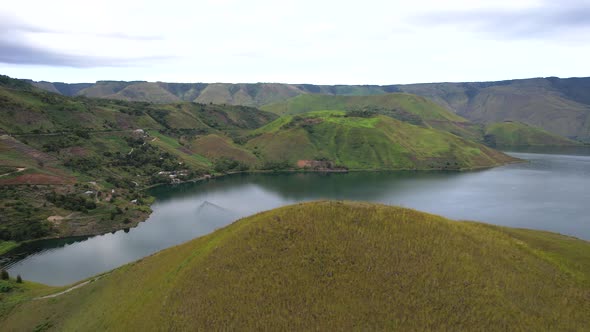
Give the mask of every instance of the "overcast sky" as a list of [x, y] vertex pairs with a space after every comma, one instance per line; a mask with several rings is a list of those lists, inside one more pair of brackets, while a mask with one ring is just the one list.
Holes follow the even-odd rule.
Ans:
[[20, 0], [3, 3], [0, 9], [0, 73], [14, 77], [66, 82], [93, 82], [97, 80], [136, 80], [180, 82], [269, 82], [331, 84], [383, 84], [452, 81], [480, 81], [547, 76], [590, 76], [590, 0], [507, 0], [479, 1], [391, 0], [381, 1], [259, 0], [239, 1], [235, 0], [153, 1], [106, 0], [91, 2], [60, 0], [45, 1]]

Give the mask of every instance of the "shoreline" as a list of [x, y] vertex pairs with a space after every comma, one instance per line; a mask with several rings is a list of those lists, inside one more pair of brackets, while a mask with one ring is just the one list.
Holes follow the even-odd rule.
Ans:
[[[296, 173], [327, 173], [344, 174], [352, 172], [445, 172], [462, 172], [479, 171], [507, 165], [529, 162], [527, 160], [517, 159], [515, 160], [499, 164], [467, 168], [444, 170], [446, 169], [414, 169], [410, 168], [400, 169], [332, 169], [334, 170], [326, 169], [321, 170], [305, 169], [264, 170], [235, 171], [221, 174], [207, 175], [188, 180], [182, 181], [175, 184], [196, 183], [216, 179], [232, 175], [245, 174], [278, 174], [285, 173], [289, 174]], [[89, 238], [104, 235], [111, 233], [115, 233], [122, 230], [130, 230], [138, 226], [149, 219], [153, 211], [151, 211], [144, 219], [138, 220], [134, 220], [130, 223], [124, 225], [127, 227], [116, 227], [109, 231], [92, 232], [88, 233], [73, 234], [68, 236], [52, 236], [29, 240], [17, 243], [6, 251], [0, 253], [0, 257], [6, 255], [19, 248], [23, 245], [33, 243], [38, 241], [55, 240], [63, 240], [82, 237]], [[139, 189], [144, 191], [161, 186], [176, 185], [171, 183], [160, 183], [148, 186]], [[155, 200], [149, 205], [150, 210]]]

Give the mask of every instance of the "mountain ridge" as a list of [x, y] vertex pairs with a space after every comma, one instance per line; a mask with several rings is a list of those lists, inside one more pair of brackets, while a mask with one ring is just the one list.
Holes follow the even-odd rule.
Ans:
[[192, 101], [196, 102], [253, 106], [257, 107], [286, 100], [304, 94], [344, 95], [348, 96], [371, 95], [401, 92], [414, 94], [425, 97], [446, 108], [472, 121], [485, 124], [510, 120], [540, 127], [552, 133], [574, 139], [590, 141], [590, 77], [559, 78], [555, 77], [540, 77], [536, 78], [481, 82], [451, 82], [383, 85], [331, 85], [268, 83], [178, 83], [135, 81], [102, 81], [91, 83], [72, 84], [68, 91], [68, 83], [55, 84], [48, 82], [31, 82], [37, 87], [58, 93], [103, 98], [155, 102]]

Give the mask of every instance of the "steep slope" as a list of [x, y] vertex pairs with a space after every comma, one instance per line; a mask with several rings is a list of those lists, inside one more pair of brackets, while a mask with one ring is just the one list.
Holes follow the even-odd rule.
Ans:
[[398, 87], [403, 91], [424, 96], [445, 107], [454, 111], [472, 121], [484, 123], [501, 122], [507, 120], [522, 122], [539, 127], [558, 135], [585, 140], [590, 140], [590, 78], [573, 78], [569, 79], [549, 78], [532, 79], [478, 83], [442, 83], [407, 85]]
[[548, 132], [540, 128], [532, 126], [519, 122], [506, 121], [508, 122], [497, 123], [493, 123], [486, 126], [486, 141], [491, 146], [571, 146], [580, 145], [580, 143]]
[[[89, 330], [354, 330], [480, 330], [484, 329], [539, 330], [582, 330], [590, 325], [590, 243], [541, 231], [518, 230], [468, 222], [457, 222], [412, 210], [365, 203], [337, 202], [314, 202], [280, 208], [245, 218], [212, 234], [166, 250], [116, 270], [65, 294], [40, 300], [26, 300], [32, 296], [25, 292], [16, 302], [9, 296], [7, 303], [21, 302], [15, 307], [6, 306], [0, 324], [7, 330], [43, 329], [60, 331]], [[34, 294], [56, 292], [37, 289]]]
[[0, 110], [3, 114], [0, 118], [0, 129], [12, 134], [27, 133], [46, 133], [65, 130], [72, 131], [78, 129], [95, 130], [124, 130], [141, 128], [156, 129], [195, 129], [215, 131], [215, 128], [226, 130], [255, 129], [277, 118], [274, 114], [243, 106], [229, 106], [189, 103], [178, 103], [165, 105], [136, 102], [114, 101], [85, 98], [72, 98], [56, 94], [19, 88], [17, 89], [0, 86]]
[[211, 160], [216, 160], [225, 157], [231, 158], [240, 162], [251, 165], [256, 164], [258, 161], [257, 157], [250, 151], [233, 143], [231, 140], [226, 137], [214, 134], [196, 137], [188, 144], [188, 148], [192, 151], [198, 154], [206, 157]]
[[112, 95], [107, 96], [107, 98], [134, 101], [142, 101], [162, 103], [170, 103], [180, 101], [180, 98], [163, 88], [158, 83], [141, 82], [126, 87]]
[[434, 128], [441, 129], [472, 140], [482, 140], [482, 133], [480, 126], [474, 124], [444, 108], [420, 96], [402, 93], [391, 93], [387, 94], [366, 96], [343, 96], [321, 95], [301, 95], [282, 102], [263, 106], [263, 110], [279, 114], [293, 114], [324, 110], [335, 110], [356, 111], [360, 110], [371, 111], [389, 116], [399, 120], [417, 124], [425, 124]]
[[28, 81], [29, 83], [38, 88], [44, 90], [51, 92], [58, 93], [67, 96], [77, 96], [81, 90], [89, 88], [93, 86], [93, 83], [71, 83], [55, 82], [39, 81], [41, 82]]
[[302, 160], [328, 161], [335, 165], [355, 169], [469, 169], [493, 166], [516, 160], [508, 156], [479, 144], [461, 138], [447, 132], [403, 122], [384, 115], [370, 115], [363, 117], [341, 111], [320, 111], [291, 116], [284, 116], [255, 131], [256, 136], [245, 145], [267, 161], [296, 163]]
[[280, 103], [266, 105], [261, 109], [278, 114], [295, 114], [321, 110], [349, 110], [360, 109], [371, 106], [389, 108], [399, 108], [419, 116], [425, 120], [443, 120], [461, 122], [468, 121], [422, 97], [415, 95], [399, 93], [392, 93], [392, 94], [365, 96], [342, 96], [320, 95], [302, 95]]
[[[275, 114], [243, 106], [228, 106], [190, 103], [156, 104], [64, 96], [39, 90], [22, 81], [0, 76], [0, 212], [0, 246], [5, 241], [22, 241], [40, 238], [98, 234], [135, 226], [149, 215], [152, 199], [140, 189], [154, 184], [193, 179], [209, 173], [217, 173], [258, 166], [258, 160], [252, 153], [234, 143], [228, 135], [239, 137], [277, 118]], [[210, 158], [203, 156], [199, 152], [206, 153]]]
[[284, 84], [263, 83], [249, 84], [236, 84], [214, 83], [208, 85], [194, 101], [203, 103], [232, 104], [237, 105], [260, 106], [268, 103], [277, 102], [299, 95], [301, 91], [295, 87]]
[[[557, 135], [584, 140], [590, 140], [590, 78], [573, 78], [563, 79], [551, 77], [491, 82], [447, 83], [433, 83], [402, 85], [341, 85], [285, 84], [271, 83], [237, 84], [217, 83], [213, 84], [199, 83], [190, 84], [164, 83], [149, 83], [158, 86], [153, 97], [148, 90], [123, 97], [117, 93], [129, 85], [140, 85], [146, 87], [145, 82], [98, 82], [92, 86], [77, 93], [88, 96], [106, 98], [131, 99], [143, 101], [164, 102], [170, 101], [170, 97], [164, 90], [182, 100], [187, 101], [209, 102], [258, 106], [279, 102], [303, 94], [348, 95], [352, 96], [385, 94], [395, 92], [404, 92], [423, 96], [448, 109], [472, 121], [484, 123], [499, 122], [507, 120], [518, 121], [543, 128]], [[64, 88], [38, 81], [38, 87], [67, 94]], [[168, 95], [162, 100], [155, 95]]]
[[[144, 82], [137, 82], [109, 81], [99, 81], [92, 85], [79, 91], [74, 95], [76, 96], [78, 95], [87, 97], [112, 99], [112, 96], [125, 88], [132, 85], [137, 84], [146, 83]], [[141, 101], [146, 101], [144, 100], [138, 100]]]

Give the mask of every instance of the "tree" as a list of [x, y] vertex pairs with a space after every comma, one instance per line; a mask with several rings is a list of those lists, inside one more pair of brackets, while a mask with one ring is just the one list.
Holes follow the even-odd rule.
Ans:
[[1, 269], [3, 270], [0, 273], [0, 278], [3, 280], [9, 280], [9, 275], [8, 271], [4, 270], [6, 269]]
[[21, 276], [19, 275], [17, 275], [16, 282], [18, 283], [22, 283], [23, 282]]

